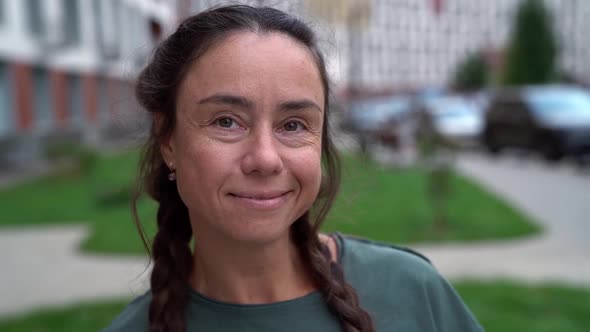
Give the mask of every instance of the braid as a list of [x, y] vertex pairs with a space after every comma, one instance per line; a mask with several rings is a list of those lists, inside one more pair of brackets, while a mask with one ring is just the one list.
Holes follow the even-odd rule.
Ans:
[[157, 214], [158, 231], [155, 237], [152, 250], [154, 265], [151, 277], [152, 300], [149, 310], [150, 332], [178, 332], [185, 331], [185, 308], [188, 296], [187, 290], [188, 286], [188, 280], [192, 267], [192, 256], [189, 245], [192, 234], [187, 208], [181, 200], [174, 182], [169, 182], [166, 178], [166, 169], [162, 166], [161, 187], [164, 191], [159, 197], [159, 206]]
[[375, 331], [372, 320], [368, 312], [360, 307], [358, 296], [352, 286], [345, 281], [343, 272], [341, 266], [337, 263], [332, 261], [328, 247], [319, 241], [309, 221], [309, 213], [306, 213], [294, 223], [292, 230], [295, 242], [298, 246], [301, 256], [307, 264], [313, 278], [319, 287], [324, 299], [331, 311], [340, 319], [344, 332], [371, 332]]

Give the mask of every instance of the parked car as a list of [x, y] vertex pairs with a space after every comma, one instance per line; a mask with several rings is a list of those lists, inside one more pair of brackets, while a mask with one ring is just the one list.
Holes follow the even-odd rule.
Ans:
[[477, 111], [481, 113], [485, 113], [489, 107], [491, 100], [491, 92], [488, 90], [479, 90], [479, 91], [466, 95], [465, 98], [475, 106]]
[[489, 151], [496, 153], [506, 147], [517, 147], [540, 152], [546, 159], [554, 161], [566, 156], [574, 156], [582, 158], [586, 154], [590, 153], [590, 93], [583, 89], [571, 86], [534, 86], [495, 93], [485, 117], [485, 128], [482, 136], [483, 142]]
[[361, 101], [354, 102], [351, 106], [347, 115], [344, 121], [344, 129], [349, 131], [358, 135], [361, 144], [368, 144], [368, 142], [378, 142], [387, 145], [395, 145], [399, 139], [395, 129], [402, 120], [408, 117], [412, 110], [412, 102], [411, 98], [404, 96], [395, 96], [393, 97], [382, 97], [366, 99]]
[[424, 111], [429, 113], [433, 126], [436, 131], [450, 142], [460, 147], [471, 147], [477, 145], [483, 129], [483, 117], [482, 113], [474, 102], [462, 96], [446, 96], [430, 100], [424, 104]]
[[392, 118], [399, 116], [409, 109], [410, 99], [405, 97], [399, 97], [380, 97], [361, 100], [353, 102], [350, 106], [349, 111], [345, 120], [347, 129], [354, 132], [374, 132], [380, 129], [383, 124]]

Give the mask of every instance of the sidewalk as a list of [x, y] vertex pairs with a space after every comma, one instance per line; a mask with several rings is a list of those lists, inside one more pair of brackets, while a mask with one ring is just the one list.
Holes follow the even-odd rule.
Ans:
[[457, 167], [460, 172], [476, 181], [490, 191], [504, 198], [544, 228], [543, 234], [526, 239], [519, 239], [508, 241], [495, 241], [447, 245], [417, 246], [416, 249], [428, 255], [445, 276], [452, 278], [472, 278], [483, 279], [506, 278], [522, 280], [530, 282], [550, 281], [590, 287], [590, 244], [587, 240], [590, 230], [590, 176], [583, 175], [567, 165], [552, 165], [533, 159], [517, 159], [513, 157], [494, 159], [479, 155], [464, 155], [459, 158]]
[[116, 298], [129, 297], [140, 294], [147, 289], [149, 270], [145, 271], [149, 260], [141, 257], [117, 257], [90, 255], [78, 252], [77, 248], [89, 232], [87, 227], [78, 225], [70, 226], [34, 226], [23, 228], [3, 228], [0, 232], [0, 264], [2, 268], [0, 275], [0, 317], [13, 315], [47, 307], [64, 305], [104, 298]]

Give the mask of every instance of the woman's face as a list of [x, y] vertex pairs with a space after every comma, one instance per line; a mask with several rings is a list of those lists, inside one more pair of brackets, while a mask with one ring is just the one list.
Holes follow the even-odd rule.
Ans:
[[248, 242], [268, 242], [288, 235], [288, 229], [295, 220], [311, 207], [318, 193], [321, 180], [321, 142], [324, 113], [324, 94], [319, 71], [312, 56], [307, 49], [286, 35], [275, 33], [261, 35], [245, 32], [233, 34], [201, 56], [190, 68], [179, 90], [176, 103], [177, 109], [176, 127], [169, 140], [162, 144], [163, 157], [175, 169], [179, 193], [189, 211], [194, 232], [198, 236], [213, 236]]

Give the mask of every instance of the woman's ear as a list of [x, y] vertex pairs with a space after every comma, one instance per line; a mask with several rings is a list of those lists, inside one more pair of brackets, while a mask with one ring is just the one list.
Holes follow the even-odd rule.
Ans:
[[175, 154], [175, 150], [173, 141], [172, 134], [166, 135], [160, 135], [161, 129], [164, 125], [164, 120], [165, 122], [164, 116], [160, 113], [156, 113], [154, 118], [156, 129], [158, 133], [157, 137], [160, 137], [159, 146], [162, 157], [165, 163], [172, 169], [176, 165]]

